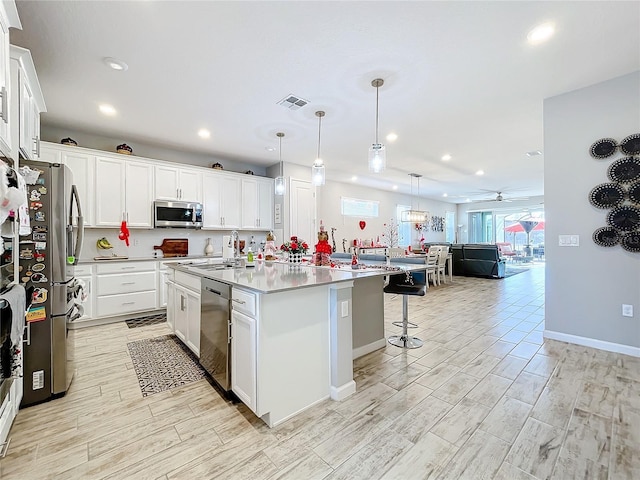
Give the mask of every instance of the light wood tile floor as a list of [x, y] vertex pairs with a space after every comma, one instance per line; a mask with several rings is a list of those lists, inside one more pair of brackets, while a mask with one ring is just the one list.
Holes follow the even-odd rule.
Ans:
[[[166, 325], [129, 329], [122, 323], [74, 331], [78, 372], [66, 397], [20, 411], [11, 432], [12, 441], [7, 456], [0, 463], [0, 479], [15, 479], [273, 479], [494, 479], [640, 479], [640, 359], [543, 339], [544, 301], [544, 268], [535, 268], [503, 280], [455, 277], [453, 283], [430, 288], [425, 297], [410, 298], [410, 319], [420, 327], [411, 332], [426, 341], [422, 348], [406, 351], [390, 345], [353, 362], [358, 393], [342, 402], [326, 401], [271, 430], [242, 405], [226, 402], [205, 380], [143, 398], [127, 351], [126, 342], [169, 333]], [[384, 302], [387, 334], [399, 332], [390, 322], [401, 317], [401, 298], [388, 295]]]

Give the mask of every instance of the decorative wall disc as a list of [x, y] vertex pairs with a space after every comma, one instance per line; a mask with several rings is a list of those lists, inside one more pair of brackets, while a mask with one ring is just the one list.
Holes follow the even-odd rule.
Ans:
[[640, 206], [640, 181], [635, 183], [634, 183], [629, 187], [628, 194], [629, 200], [639, 206]]
[[630, 232], [637, 229], [640, 229], [640, 208], [634, 206], [626, 205], [617, 207], [610, 211], [607, 217], [607, 223], [618, 230], [625, 232]]
[[597, 208], [607, 209], [615, 207], [619, 205], [624, 201], [625, 195], [624, 189], [618, 183], [606, 183], [595, 186], [590, 192], [589, 197], [590, 203]]
[[619, 243], [620, 237], [618, 233], [614, 228], [610, 227], [602, 227], [595, 230], [592, 237], [595, 244], [600, 246], [607, 247], [611, 247], [616, 245]]
[[601, 159], [609, 157], [614, 154], [617, 147], [617, 143], [615, 139], [609, 138], [605, 138], [596, 141], [590, 148], [590, 152], [592, 157], [596, 158]]
[[640, 232], [636, 231], [637, 232], [631, 232], [626, 234], [622, 237], [620, 242], [623, 248], [628, 251], [636, 253], [640, 252]]
[[608, 176], [612, 181], [624, 183], [633, 182], [640, 179], [640, 159], [636, 157], [624, 157], [613, 162], [609, 167], [607, 173]]
[[638, 134], [632, 134], [625, 138], [620, 142], [619, 146], [622, 152], [628, 155], [636, 155], [640, 154], [640, 133]]

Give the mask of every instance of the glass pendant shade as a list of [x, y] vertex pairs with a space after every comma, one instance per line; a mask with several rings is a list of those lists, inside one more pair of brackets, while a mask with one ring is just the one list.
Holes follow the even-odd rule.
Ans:
[[279, 176], [275, 178], [275, 194], [281, 196], [285, 194], [286, 192], [286, 184], [285, 179], [283, 176]]
[[321, 160], [317, 159], [312, 168], [312, 184], [315, 186], [321, 186], [325, 184], [325, 168]]
[[368, 165], [369, 171], [373, 173], [380, 173], [385, 170], [386, 166], [386, 147], [382, 144], [376, 143], [371, 146], [369, 150]]
[[279, 152], [280, 170], [280, 174], [275, 178], [274, 185], [274, 193], [278, 196], [282, 196], [286, 194], [286, 181], [283, 175], [282, 147], [282, 139], [285, 134], [280, 132], [276, 134], [279, 139]]

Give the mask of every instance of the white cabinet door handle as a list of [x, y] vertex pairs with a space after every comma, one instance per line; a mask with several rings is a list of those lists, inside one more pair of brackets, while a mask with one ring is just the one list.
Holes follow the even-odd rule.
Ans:
[[125, 302], [121, 304], [123, 305], [132, 305], [136, 303], [137, 302], [133, 302], [134, 301], [130, 302]]
[[246, 301], [240, 300], [234, 298], [233, 301], [234, 302], [235, 302], [242, 305], [246, 304]]
[[122, 285], [133, 285], [137, 282], [124, 282], [122, 283], [120, 284]]

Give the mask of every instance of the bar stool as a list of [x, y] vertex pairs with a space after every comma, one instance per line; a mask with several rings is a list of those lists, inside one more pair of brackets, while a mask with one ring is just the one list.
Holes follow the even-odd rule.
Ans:
[[[424, 296], [426, 291], [426, 270], [421, 270], [412, 272], [404, 272], [399, 274], [391, 275], [389, 279], [389, 283], [384, 287], [384, 292], [398, 294], [403, 296], [402, 303], [403, 307], [402, 328], [402, 334], [388, 337], [388, 342], [395, 346], [412, 349], [421, 347], [424, 342], [416, 337], [409, 336], [407, 330], [409, 326], [408, 317], [408, 296]], [[398, 258], [396, 262], [409, 263], [424, 264], [424, 259]]]

